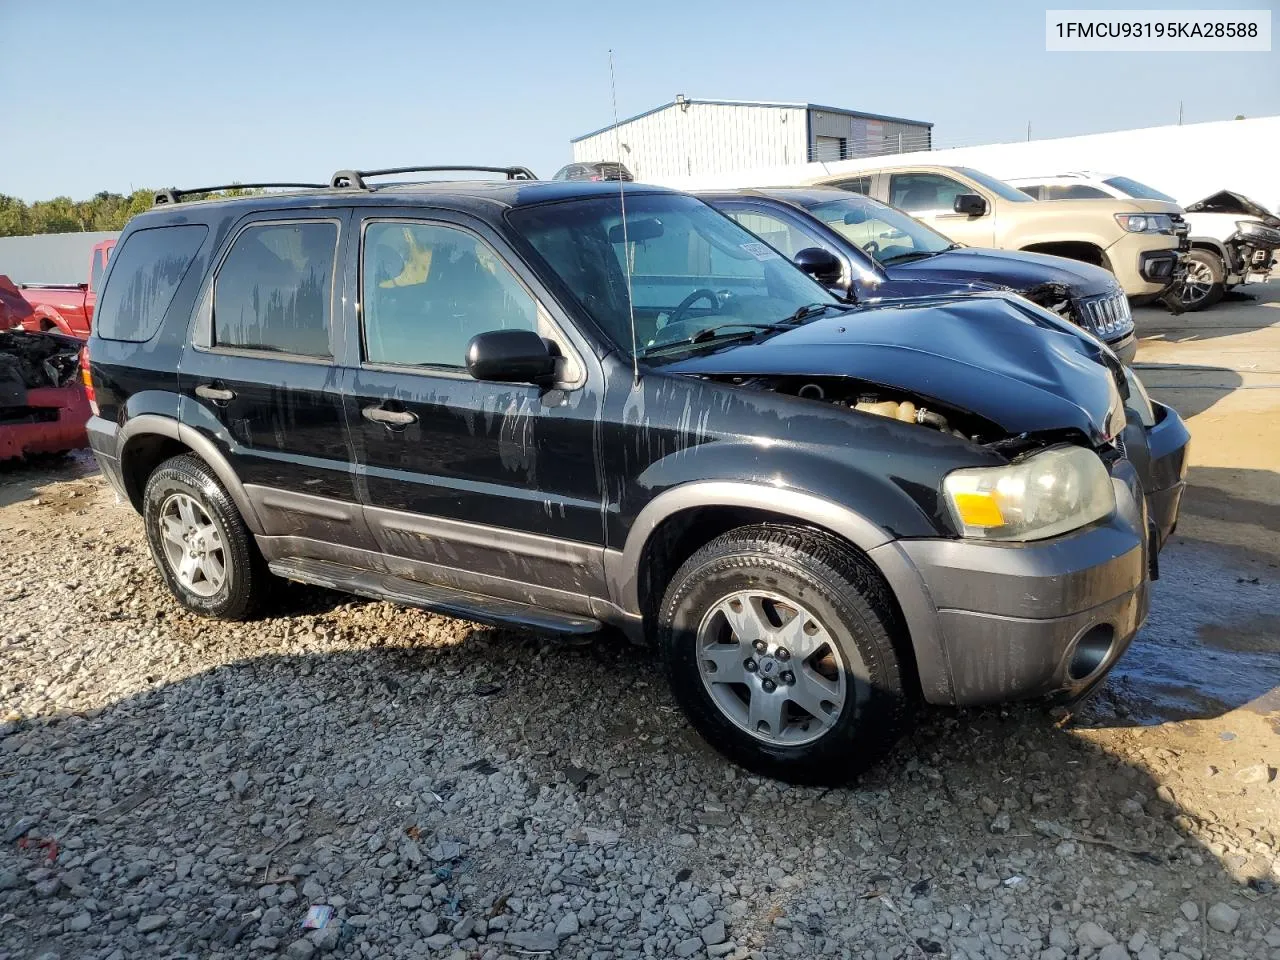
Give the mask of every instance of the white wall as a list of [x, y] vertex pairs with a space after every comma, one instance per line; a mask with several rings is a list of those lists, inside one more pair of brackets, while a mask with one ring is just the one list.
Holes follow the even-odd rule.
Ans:
[[62, 283], [72, 284], [88, 282], [92, 249], [98, 242], [119, 236], [119, 232], [78, 232], [14, 237], [0, 237], [0, 275], [8, 275], [12, 281], [19, 283]]
[[1280, 116], [1253, 119], [1158, 127], [1066, 138], [927, 151], [819, 164], [777, 165], [713, 176], [670, 178], [653, 181], [684, 189], [795, 184], [838, 173], [909, 163], [922, 163], [970, 166], [1000, 178], [1032, 177], [1082, 169], [1128, 176], [1170, 194], [1185, 206], [1224, 188], [1245, 194], [1275, 212], [1280, 211]]
[[[617, 141], [612, 128], [572, 144], [574, 162], [619, 160], [642, 182], [658, 182], [686, 176], [717, 176], [733, 171], [782, 164], [802, 163], [807, 157], [806, 136], [806, 110], [802, 107], [767, 107], [690, 102], [686, 106], [674, 105], [623, 124], [618, 128]], [[618, 149], [618, 140], [631, 149]]]

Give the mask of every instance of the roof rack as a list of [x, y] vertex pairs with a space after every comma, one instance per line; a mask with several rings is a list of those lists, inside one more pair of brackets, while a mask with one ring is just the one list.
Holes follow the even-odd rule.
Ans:
[[259, 183], [237, 183], [185, 189], [170, 188], [156, 193], [153, 202], [155, 206], [180, 203], [181, 197], [232, 189], [279, 188], [298, 188], [321, 189], [327, 188], [330, 184], [320, 183], [278, 182], [261, 182]]
[[522, 166], [512, 166], [506, 167], [461, 165], [463, 166], [417, 166], [367, 170], [340, 170], [331, 177], [328, 186], [335, 188], [368, 189], [365, 179], [370, 177], [411, 173], [457, 171], [499, 173], [504, 174], [508, 180], [537, 180], [536, 176], [529, 168]]

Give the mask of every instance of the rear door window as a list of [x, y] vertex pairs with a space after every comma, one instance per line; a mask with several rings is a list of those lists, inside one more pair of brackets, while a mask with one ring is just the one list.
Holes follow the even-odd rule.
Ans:
[[239, 234], [218, 272], [213, 293], [213, 343], [218, 347], [258, 350], [313, 357], [331, 357], [329, 330], [332, 309], [334, 269], [339, 226], [331, 221], [253, 223]]
[[208, 232], [208, 227], [199, 223], [135, 230], [112, 255], [112, 267], [95, 316], [96, 333], [100, 338], [137, 342], [149, 340], [159, 328], [180, 283], [190, 267]]

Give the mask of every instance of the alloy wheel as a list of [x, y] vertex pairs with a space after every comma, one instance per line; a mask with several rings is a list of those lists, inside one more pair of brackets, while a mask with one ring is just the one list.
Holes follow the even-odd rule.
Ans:
[[209, 597], [221, 590], [226, 580], [228, 564], [226, 545], [221, 530], [197, 500], [186, 493], [173, 493], [165, 500], [160, 511], [161, 537], [167, 564], [183, 588], [201, 597]]
[[752, 590], [732, 593], [714, 604], [702, 620], [697, 637], [697, 663], [703, 683], [717, 706], [734, 724], [761, 741], [774, 745], [797, 746], [815, 741], [833, 727], [843, 711], [847, 689], [847, 665], [840, 650], [821, 621], [797, 602], [766, 591]]
[[1186, 306], [1193, 306], [1200, 303], [1208, 297], [1214, 286], [1213, 273], [1209, 265], [1199, 261], [1193, 260], [1187, 264], [1186, 272], [1181, 289], [1181, 301]]

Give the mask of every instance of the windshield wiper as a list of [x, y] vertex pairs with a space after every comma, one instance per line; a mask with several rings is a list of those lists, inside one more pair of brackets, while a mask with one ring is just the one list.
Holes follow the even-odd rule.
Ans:
[[833, 303], [822, 303], [814, 302], [801, 307], [788, 317], [780, 322], [784, 324], [795, 324], [820, 314], [831, 308], [838, 308], [849, 309], [848, 305]]
[[[650, 345], [639, 353], [642, 358], [664, 350], [703, 344], [714, 340], [756, 337], [759, 332], [777, 332], [787, 329], [785, 325], [773, 323], [757, 323], [741, 321], [714, 325], [701, 330], [689, 337]], [[735, 333], [721, 334], [725, 330], [737, 330]]]
[[880, 263], [884, 265], [911, 260], [930, 258], [955, 247], [948, 247], [941, 251], [909, 251], [881, 260]]
[[717, 331], [728, 329], [741, 328], [763, 331], [778, 331], [786, 328], [782, 325], [774, 323], [732, 322], [712, 326], [702, 329], [688, 339], [688, 343], [700, 343], [717, 338]]

